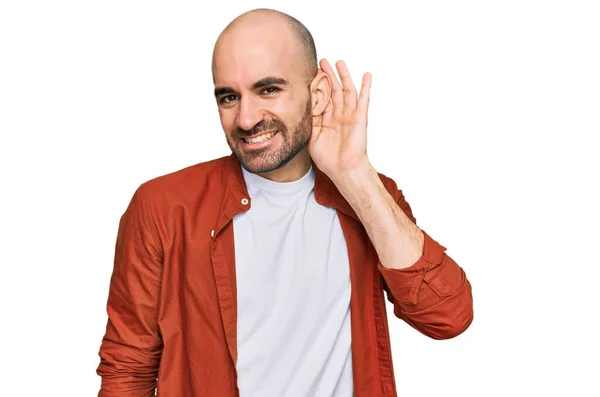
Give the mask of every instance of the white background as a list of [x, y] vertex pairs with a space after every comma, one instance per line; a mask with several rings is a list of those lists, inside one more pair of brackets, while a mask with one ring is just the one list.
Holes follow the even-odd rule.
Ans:
[[0, 6], [0, 172], [1, 315], [0, 394], [7, 396], [90, 396], [98, 393], [97, 354], [106, 324], [105, 308], [118, 222], [136, 187], [144, 181], [189, 165], [229, 154], [212, 95], [210, 63], [214, 41], [223, 27], [238, 14], [256, 7], [273, 7], [299, 18], [313, 33], [320, 57], [346, 61], [357, 83], [366, 70], [374, 73], [369, 119], [369, 155], [376, 169], [395, 179], [412, 207], [419, 226], [448, 248], [447, 252], [464, 268], [474, 288], [475, 321], [458, 339], [433, 341], [394, 318], [388, 305], [397, 385], [401, 396], [483, 396], [600, 395], [598, 355], [599, 206], [600, 62], [600, 14], [597, 1], [455, 1], [387, 2], [371, 0], [354, 5], [339, 1], [301, 1], [291, 5], [281, 2], [118, 1], [3, 1]]

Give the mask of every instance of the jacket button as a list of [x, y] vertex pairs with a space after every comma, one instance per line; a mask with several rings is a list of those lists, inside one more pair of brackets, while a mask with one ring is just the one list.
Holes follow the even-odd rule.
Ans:
[[213, 230], [211, 230], [211, 237], [214, 237], [215, 231]]
[[247, 205], [248, 204], [248, 200], [247, 198], [243, 198], [241, 201], [241, 202], [243, 205]]

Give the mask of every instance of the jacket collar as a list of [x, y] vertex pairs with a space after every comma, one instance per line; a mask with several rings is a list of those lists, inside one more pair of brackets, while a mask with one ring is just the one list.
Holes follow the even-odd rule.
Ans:
[[[327, 175], [318, 168], [311, 158], [312, 167], [315, 173], [314, 192], [315, 200], [322, 205], [333, 208], [358, 221], [359, 219], [355, 212], [339, 191], [335, 185]], [[251, 202], [242, 172], [240, 163], [236, 155], [232, 152], [226, 160], [225, 169], [225, 177], [227, 185], [232, 201], [238, 203], [237, 207], [240, 211], [245, 211], [250, 208]], [[242, 201], [245, 197], [248, 201], [248, 205], [243, 205]], [[228, 214], [232, 216], [235, 214]]]

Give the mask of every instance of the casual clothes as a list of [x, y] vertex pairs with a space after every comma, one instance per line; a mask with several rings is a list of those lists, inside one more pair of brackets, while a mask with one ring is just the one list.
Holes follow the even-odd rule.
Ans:
[[[234, 224], [238, 216], [249, 210], [253, 203], [238, 159], [232, 155], [198, 164], [144, 183], [136, 191], [120, 222], [107, 308], [109, 319], [100, 350], [101, 362], [97, 371], [102, 378], [100, 397], [152, 396], [156, 388], [160, 397], [238, 396], [238, 297]], [[355, 397], [396, 396], [384, 294], [394, 305], [394, 314], [424, 334], [436, 339], [451, 338], [463, 332], [473, 319], [471, 287], [463, 270], [445, 253], [446, 249], [424, 232], [423, 256], [412, 266], [402, 269], [385, 269], [378, 261], [377, 254], [356, 214], [331, 181], [314, 163], [314, 199], [318, 204], [335, 210], [347, 249], [350, 285], [350, 316], [352, 377]], [[402, 210], [415, 222], [411, 209], [393, 180], [379, 174], [383, 184]], [[273, 296], [271, 310], [281, 303], [278, 296]], [[340, 274], [341, 302], [345, 292]], [[293, 390], [284, 396], [294, 397]]]

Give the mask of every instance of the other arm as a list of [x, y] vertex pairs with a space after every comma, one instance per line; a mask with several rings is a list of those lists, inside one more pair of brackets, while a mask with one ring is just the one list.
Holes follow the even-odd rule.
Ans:
[[96, 373], [103, 378], [98, 397], [146, 397], [155, 395], [156, 384], [162, 347], [162, 341], [157, 320], [162, 266], [162, 249], [148, 207], [139, 188], [135, 193], [126, 211], [120, 221], [115, 253], [114, 268], [111, 278], [107, 309], [108, 313], [108, 322], [99, 353], [101, 360]]

